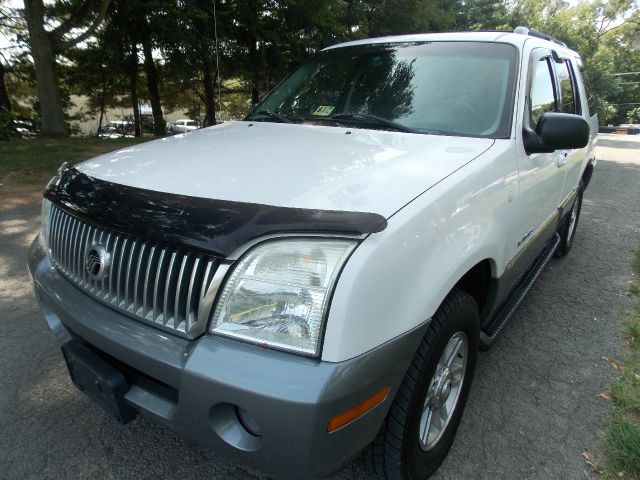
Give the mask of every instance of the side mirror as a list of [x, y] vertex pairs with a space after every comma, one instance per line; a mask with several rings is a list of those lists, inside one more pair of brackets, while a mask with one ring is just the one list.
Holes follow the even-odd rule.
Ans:
[[538, 123], [535, 131], [525, 127], [523, 133], [523, 137], [525, 149], [528, 154], [535, 153], [550, 153], [560, 149], [575, 149], [585, 147], [588, 143], [590, 135], [590, 128], [588, 122], [582, 117], [578, 115], [562, 113], [548, 112], [543, 114]]

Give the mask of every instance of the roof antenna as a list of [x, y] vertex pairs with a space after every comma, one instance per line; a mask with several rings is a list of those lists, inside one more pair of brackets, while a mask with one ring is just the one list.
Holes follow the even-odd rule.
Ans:
[[218, 94], [219, 112], [222, 113], [221, 85], [221, 77], [219, 65], [219, 50], [218, 46], [219, 42], [218, 40], [217, 23], [217, 13], [216, 8], [217, 0], [214, 0], [213, 3], [214, 25], [215, 49], [217, 78]]

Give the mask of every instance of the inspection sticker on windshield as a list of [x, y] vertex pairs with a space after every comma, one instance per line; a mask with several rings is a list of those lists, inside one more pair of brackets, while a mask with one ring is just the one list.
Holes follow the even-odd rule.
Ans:
[[313, 115], [324, 116], [329, 116], [331, 113], [335, 108], [334, 106], [319, 106], [313, 113]]

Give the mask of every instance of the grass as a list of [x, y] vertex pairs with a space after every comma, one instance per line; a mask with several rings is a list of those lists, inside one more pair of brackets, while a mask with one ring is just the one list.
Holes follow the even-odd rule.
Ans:
[[634, 310], [626, 313], [622, 328], [625, 339], [626, 347], [623, 359], [615, 365], [619, 374], [610, 387], [608, 395], [612, 400], [611, 412], [604, 429], [603, 442], [605, 457], [603, 466], [605, 476], [611, 478], [633, 478], [640, 479], [640, 248], [635, 252], [632, 267], [635, 273], [635, 278], [630, 288], [631, 294], [637, 297], [639, 301]]
[[42, 183], [52, 176], [63, 162], [69, 162], [73, 163], [88, 159], [108, 152], [145, 141], [141, 139], [126, 138], [118, 139], [83, 138], [36, 138], [27, 140], [14, 140], [6, 142], [0, 142], [0, 184], [6, 185], [11, 184], [17, 186], [31, 184]]

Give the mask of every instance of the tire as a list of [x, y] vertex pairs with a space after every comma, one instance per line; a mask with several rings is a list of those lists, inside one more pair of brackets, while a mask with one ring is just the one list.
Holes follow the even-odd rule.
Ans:
[[[434, 316], [421, 342], [376, 439], [364, 453], [365, 464], [372, 475], [389, 480], [411, 480], [426, 479], [436, 471], [445, 458], [452, 444], [466, 404], [476, 365], [479, 342], [479, 318], [477, 305], [471, 296], [459, 289], [454, 289], [446, 298]], [[466, 358], [461, 367], [462, 358], [459, 353], [454, 356], [451, 371], [462, 371], [459, 389], [453, 386], [446, 392], [447, 377], [455, 384], [455, 375], [436, 375], [443, 372], [441, 361], [446, 348], [451, 353], [451, 341], [463, 342], [463, 338], [466, 343]], [[442, 409], [436, 409], [437, 405], [443, 403], [447, 404], [453, 398], [451, 414], [438, 435], [436, 419], [436, 411], [442, 413]], [[433, 429], [428, 436], [421, 435], [429, 417], [428, 410], [431, 414]], [[430, 407], [426, 407], [428, 395]], [[464, 350], [461, 342], [459, 352]]]
[[570, 212], [566, 217], [561, 228], [559, 230], [561, 241], [554, 255], [558, 258], [566, 256], [570, 252], [575, 238], [575, 234], [578, 226], [581, 211], [584, 189], [584, 185], [581, 180], [577, 190], [576, 199]]

